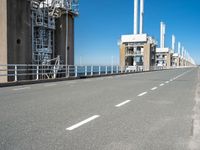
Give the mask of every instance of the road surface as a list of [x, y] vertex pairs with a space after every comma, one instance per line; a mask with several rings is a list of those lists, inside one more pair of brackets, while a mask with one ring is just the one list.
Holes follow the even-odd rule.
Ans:
[[0, 88], [0, 150], [179, 150], [198, 149], [198, 144], [197, 139], [193, 135], [198, 133], [197, 126], [194, 125], [195, 121], [193, 116], [195, 115], [194, 108], [197, 104], [196, 100], [199, 78], [199, 68], [186, 68], [184, 69], [178, 69], [153, 72], [139, 73], [128, 75], [96, 78], [50, 83]]

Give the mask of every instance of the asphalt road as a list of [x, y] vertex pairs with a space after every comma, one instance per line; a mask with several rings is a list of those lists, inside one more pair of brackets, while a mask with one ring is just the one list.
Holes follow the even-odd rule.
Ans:
[[140, 73], [129, 75], [106, 77], [78, 80], [12, 87], [0, 88], [0, 150], [187, 150], [191, 149], [191, 142], [194, 131], [193, 109], [195, 105], [195, 99], [197, 87], [199, 80], [199, 68], [189, 68], [187, 69], [178, 69], [154, 72]]

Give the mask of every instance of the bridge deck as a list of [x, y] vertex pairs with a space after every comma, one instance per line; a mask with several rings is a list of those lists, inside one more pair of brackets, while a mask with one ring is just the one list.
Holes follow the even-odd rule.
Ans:
[[198, 81], [198, 69], [182, 69], [168, 70], [157, 72], [150, 72], [119, 76], [86, 79], [82, 80], [67, 81], [23, 86], [9, 87], [0, 89], [0, 150], [14, 149], [27, 150], [31, 149], [38, 150], [64, 149], [77, 150], [113, 150], [127, 150], [131, 149], [140, 150], [157, 150], [172, 149], [183, 150], [188, 148], [193, 129], [192, 119], [195, 95], [196, 85]]

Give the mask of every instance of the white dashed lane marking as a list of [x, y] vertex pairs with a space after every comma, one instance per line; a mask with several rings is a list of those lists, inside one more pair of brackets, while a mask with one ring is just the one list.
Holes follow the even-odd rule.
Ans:
[[127, 100], [115, 106], [116, 107], [120, 107], [130, 102], [131, 102], [131, 100]]
[[164, 86], [164, 84], [160, 84], [160, 86]]
[[139, 97], [143, 96], [147, 94], [147, 92], [144, 92], [138, 95], [138, 97]]
[[153, 91], [157, 89], [157, 87], [155, 87], [151, 89]]
[[68, 128], [65, 129], [70, 131], [75, 129], [89, 122], [90, 122], [95, 119], [101, 116], [98, 115], [95, 115], [91, 117], [76, 124]]

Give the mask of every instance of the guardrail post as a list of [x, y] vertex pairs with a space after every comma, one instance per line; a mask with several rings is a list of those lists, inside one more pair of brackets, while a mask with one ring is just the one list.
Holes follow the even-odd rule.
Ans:
[[69, 66], [66, 65], [65, 68], [65, 74], [66, 72], [65, 77], [68, 78], [69, 76]]
[[93, 76], [93, 66], [91, 66], [91, 76]]
[[113, 74], [113, 66], [111, 66], [111, 74]]
[[75, 66], [75, 77], [79, 76], [78, 75], [78, 68], [79, 67]]
[[71, 77], [70, 76], [70, 66], [66, 66], [67, 72], [67, 78]]
[[15, 81], [16, 83], [18, 79], [17, 78], [17, 65], [15, 65]]
[[121, 66], [120, 72], [123, 73], [123, 67]]
[[106, 66], [105, 74], [107, 75], [108, 73], [108, 66]]
[[85, 66], [85, 76], [87, 76], [87, 66]]
[[36, 71], [36, 80], [39, 80], [39, 66], [37, 64]]
[[99, 75], [101, 75], [101, 66], [99, 66]]
[[54, 75], [53, 76], [55, 80], [56, 77], [56, 67], [54, 65], [53, 71]]

